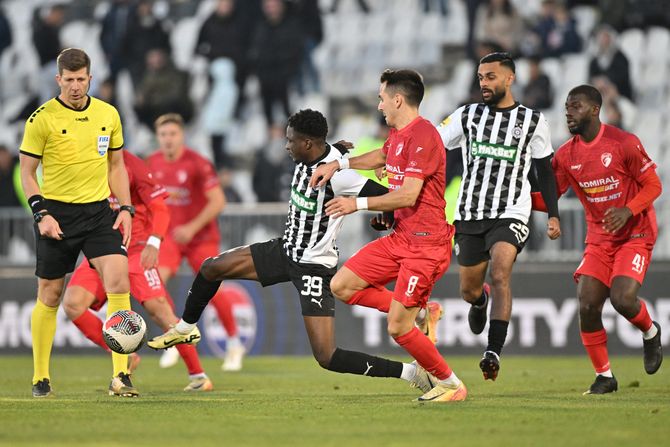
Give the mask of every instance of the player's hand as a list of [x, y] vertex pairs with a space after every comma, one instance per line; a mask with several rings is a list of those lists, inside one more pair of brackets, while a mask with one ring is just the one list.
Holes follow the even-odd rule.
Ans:
[[378, 214], [370, 220], [370, 224], [372, 228], [378, 231], [384, 231], [388, 230], [393, 226], [394, 220], [394, 216], [392, 212], [385, 212]]
[[333, 144], [333, 146], [339, 149], [343, 149], [347, 151], [349, 151], [354, 148], [354, 144], [351, 142], [344, 140], [339, 140], [339, 141]]
[[174, 239], [177, 243], [184, 244], [188, 244], [192, 240], [195, 235], [196, 231], [192, 230], [194, 229], [187, 224], [175, 227], [172, 234]]
[[38, 228], [41, 236], [57, 240], [62, 240], [64, 236], [60, 228], [59, 224], [53, 216], [47, 213], [38, 224]]
[[603, 228], [606, 232], [611, 233], [615, 233], [621, 229], [628, 221], [632, 216], [632, 212], [628, 207], [617, 208], [613, 207], [606, 210], [603, 221]]
[[548, 219], [547, 228], [547, 236], [552, 240], [559, 238], [561, 234], [560, 224], [560, 220], [556, 217], [552, 217]]
[[318, 166], [313, 172], [309, 183], [312, 188], [320, 188], [324, 186], [330, 179], [339, 168], [339, 165], [337, 161], [331, 161], [331, 162]]
[[153, 246], [147, 244], [144, 248], [141, 253], [141, 260], [140, 258], [141, 265], [144, 270], [148, 270], [154, 268], [158, 266], [159, 249]]
[[356, 200], [354, 197], [337, 197], [332, 199], [326, 203], [326, 213], [327, 215], [335, 218], [350, 214], [357, 211]]
[[125, 211], [118, 212], [118, 214], [115, 222], [113, 226], [114, 230], [121, 228], [123, 235], [123, 244], [125, 247], [129, 247], [131, 237], [132, 223], [132, 217], [129, 212]]
[[374, 171], [376, 176], [379, 180], [383, 180], [387, 175], [386, 167], [384, 165], [383, 167], [377, 168]]

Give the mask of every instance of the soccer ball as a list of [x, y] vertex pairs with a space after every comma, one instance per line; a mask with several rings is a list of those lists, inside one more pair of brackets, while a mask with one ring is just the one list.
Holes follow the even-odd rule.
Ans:
[[146, 324], [143, 318], [137, 313], [131, 310], [121, 310], [114, 313], [108, 317], [103, 326], [103, 337], [107, 345], [112, 351], [122, 354], [129, 354], [138, 351], [146, 340]]

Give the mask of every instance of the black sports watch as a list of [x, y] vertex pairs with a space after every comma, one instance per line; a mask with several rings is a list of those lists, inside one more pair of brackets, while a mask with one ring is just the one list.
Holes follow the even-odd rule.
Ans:
[[120, 211], [127, 211], [133, 218], [135, 215], [135, 207], [131, 205], [122, 205], [124, 206], [120, 206]]
[[45, 216], [50, 214], [48, 211], [44, 210], [43, 210], [33, 214], [34, 219], [35, 223], [40, 223], [44, 217]]

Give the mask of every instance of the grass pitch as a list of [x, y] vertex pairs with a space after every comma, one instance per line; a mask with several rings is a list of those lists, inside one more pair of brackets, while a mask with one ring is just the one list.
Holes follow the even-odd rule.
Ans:
[[0, 356], [0, 446], [172, 446], [189, 447], [212, 446], [429, 446], [628, 446], [666, 446], [670, 435], [670, 373], [662, 368], [654, 377], [644, 374], [641, 357], [612, 357], [613, 367], [619, 382], [619, 393], [602, 396], [581, 396], [594, 379], [587, 357], [504, 357], [498, 381], [485, 383], [477, 366], [478, 357], [448, 357], [449, 362], [469, 389], [468, 401], [452, 404], [421, 404], [412, 401], [419, 394], [403, 381], [336, 374], [320, 369], [310, 357], [249, 357], [241, 373], [222, 373], [216, 359], [204, 359], [204, 364], [216, 387], [212, 393], [187, 394], [181, 391], [188, 381], [182, 365], [161, 371], [156, 356], [146, 355], [133, 380], [141, 393], [141, 398], [129, 399], [107, 396], [112, 361], [103, 356], [53, 356], [52, 379], [57, 398], [40, 400], [31, 398], [32, 359], [28, 356]]

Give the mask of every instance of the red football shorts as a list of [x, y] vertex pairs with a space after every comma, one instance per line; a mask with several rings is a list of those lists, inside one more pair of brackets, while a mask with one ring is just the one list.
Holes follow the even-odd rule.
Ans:
[[627, 276], [642, 284], [651, 259], [653, 243], [632, 240], [622, 244], [587, 244], [583, 258], [574, 274], [574, 278], [577, 283], [582, 275], [587, 275], [597, 279], [607, 286], [611, 286], [612, 279], [617, 276]]
[[391, 233], [366, 245], [350, 258], [344, 265], [374, 287], [383, 287], [389, 282], [397, 280], [392, 298], [407, 307], [424, 307], [429, 298], [434, 285], [447, 270], [450, 264], [452, 247], [450, 238], [440, 245], [418, 246], [409, 244], [406, 240], [395, 233]]
[[198, 272], [202, 263], [206, 258], [217, 256], [220, 250], [218, 242], [200, 242], [187, 244], [185, 245], [176, 243], [171, 237], [165, 237], [161, 244], [159, 256], [159, 267], [167, 267], [172, 275], [176, 274], [178, 270], [183, 258], [186, 258], [192, 270]]
[[[141, 250], [128, 252], [130, 290], [131, 296], [143, 305], [144, 302], [153, 299], [166, 296], [166, 291], [156, 268], [145, 270], [140, 265]], [[94, 268], [90, 267], [88, 260], [84, 258], [83, 262], [76, 268], [67, 286], [78, 286], [83, 288], [95, 296], [95, 302], [89, 307], [97, 311], [105, 304], [107, 298], [102, 281], [98, 273]]]

